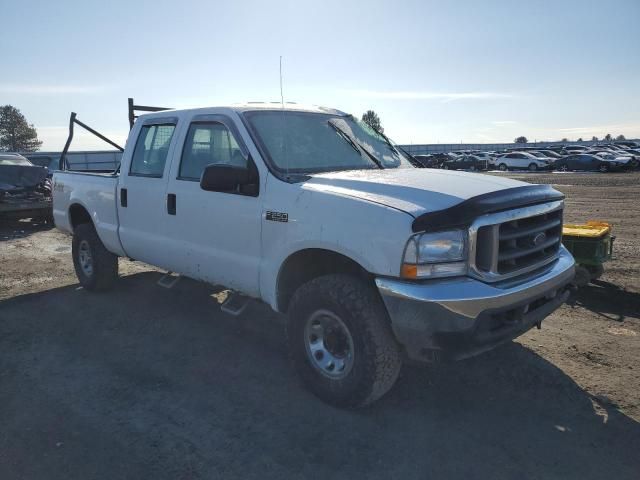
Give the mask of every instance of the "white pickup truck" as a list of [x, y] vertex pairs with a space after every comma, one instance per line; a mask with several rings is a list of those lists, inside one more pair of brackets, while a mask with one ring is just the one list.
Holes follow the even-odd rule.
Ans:
[[377, 400], [394, 385], [403, 360], [426, 362], [469, 357], [515, 338], [535, 326], [566, 300], [574, 273], [574, 260], [561, 243], [563, 195], [548, 186], [528, 184], [494, 176], [420, 168], [401, 148], [350, 115], [331, 109], [293, 105], [249, 104], [239, 106], [165, 111], [139, 116], [130, 134], [119, 171], [111, 174], [55, 172], [53, 207], [56, 227], [73, 235], [73, 260], [80, 283], [87, 290], [107, 290], [118, 277], [118, 257], [127, 257], [237, 292], [236, 307], [247, 298], [259, 299], [288, 316], [287, 331], [293, 362], [305, 385], [323, 400], [339, 406], [360, 406]]

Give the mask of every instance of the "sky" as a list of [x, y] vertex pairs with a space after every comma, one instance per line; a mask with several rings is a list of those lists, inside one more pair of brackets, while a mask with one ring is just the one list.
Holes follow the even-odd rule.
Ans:
[[[243, 0], [65, 1], [0, 0], [0, 105], [14, 104], [35, 127], [46, 151], [61, 151], [66, 138], [69, 113], [75, 111], [80, 119], [123, 145], [128, 132], [127, 97], [134, 97], [137, 104], [175, 107], [216, 106], [248, 101], [280, 101], [279, 57], [283, 56], [283, 92], [285, 100], [334, 107], [359, 116], [370, 108], [378, 113], [387, 134], [400, 144], [509, 142], [523, 134], [531, 141], [601, 137], [608, 133], [640, 138], [640, 0], [576, 1], [428, 1]], [[110, 147], [88, 134], [78, 134], [71, 149], [102, 149]]]

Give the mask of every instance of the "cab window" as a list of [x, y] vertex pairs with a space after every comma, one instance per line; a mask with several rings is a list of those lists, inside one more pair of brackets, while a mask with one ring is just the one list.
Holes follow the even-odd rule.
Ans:
[[133, 176], [142, 176], [162, 178], [170, 144], [175, 128], [175, 124], [163, 124], [161, 125], [144, 125], [139, 134], [134, 151], [129, 174]]
[[196, 122], [191, 124], [185, 140], [179, 171], [178, 178], [184, 180], [194, 180], [199, 181], [205, 167], [214, 164], [220, 164], [248, 168], [248, 163], [232, 133], [225, 125], [219, 122]]

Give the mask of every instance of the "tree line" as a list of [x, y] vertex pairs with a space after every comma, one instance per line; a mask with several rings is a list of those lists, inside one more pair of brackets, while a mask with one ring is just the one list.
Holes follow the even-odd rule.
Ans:
[[[528, 138], [524, 136], [520, 136], [514, 139], [514, 143], [528, 143]], [[614, 137], [610, 134], [606, 134], [602, 139], [602, 141], [609, 142], [613, 141]], [[623, 141], [627, 139], [621, 134], [615, 137], [615, 141]], [[601, 140], [597, 136], [593, 136], [590, 140], [596, 142]], [[570, 142], [566, 137], [561, 139], [561, 142]], [[582, 137], [580, 137], [575, 141], [582, 142], [584, 141]]]

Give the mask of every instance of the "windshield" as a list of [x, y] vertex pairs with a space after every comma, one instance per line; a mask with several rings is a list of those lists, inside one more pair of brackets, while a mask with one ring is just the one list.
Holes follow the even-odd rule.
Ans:
[[413, 168], [408, 159], [393, 146], [366, 124], [352, 117], [318, 113], [286, 111], [255, 111], [245, 114], [258, 138], [273, 167], [280, 172], [295, 173], [313, 173], [343, 170], [391, 168]]
[[29, 166], [33, 166], [33, 164], [23, 157], [15, 155], [17, 156], [0, 156], [0, 165], [16, 165]]

